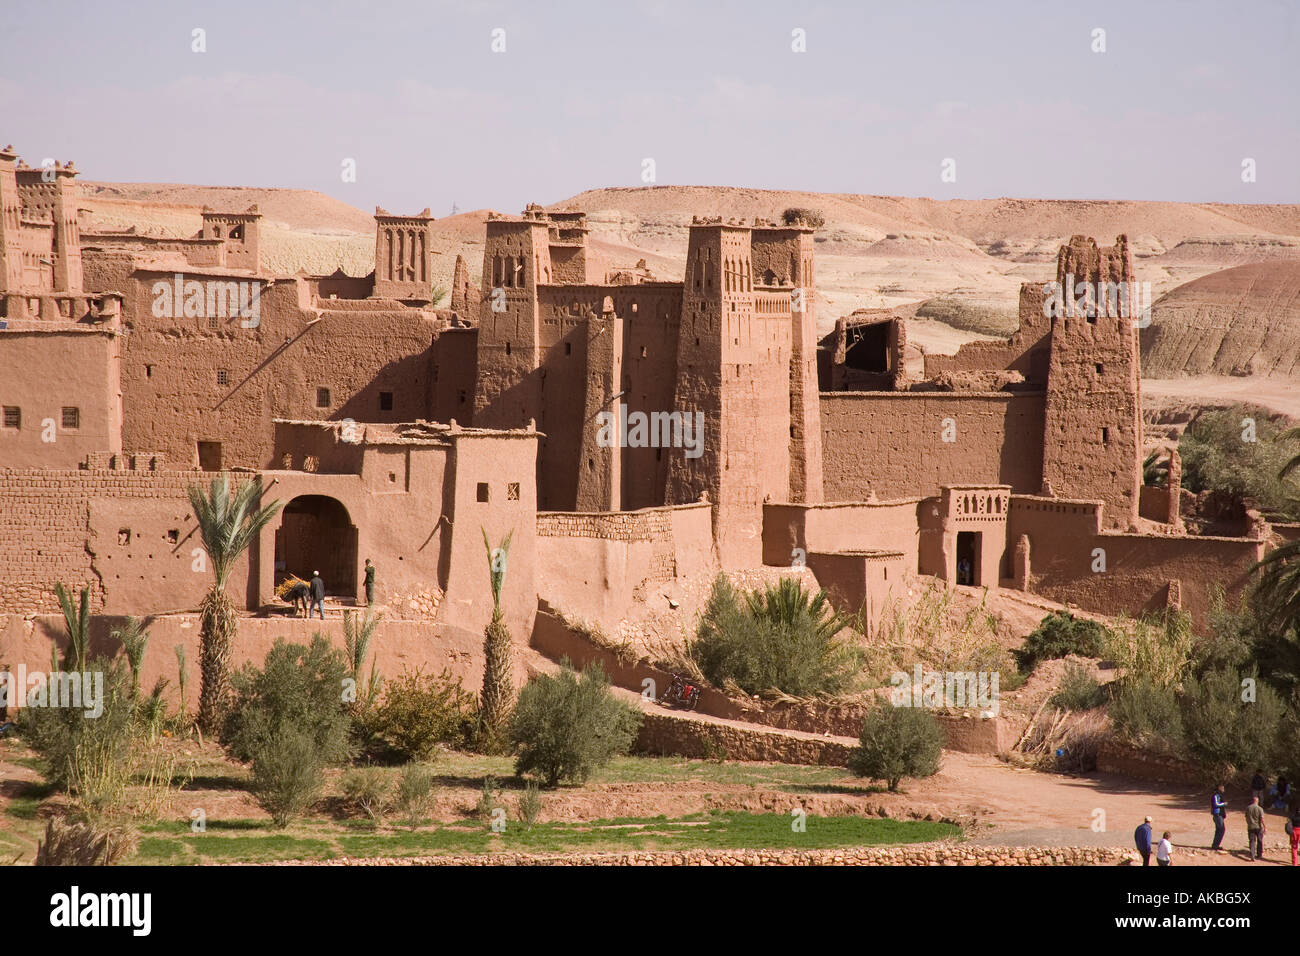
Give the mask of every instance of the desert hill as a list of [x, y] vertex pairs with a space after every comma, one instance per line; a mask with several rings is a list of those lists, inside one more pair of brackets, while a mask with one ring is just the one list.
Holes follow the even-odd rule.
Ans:
[[[1023, 281], [1046, 281], [1054, 276], [1056, 248], [1073, 234], [1085, 233], [1107, 243], [1123, 231], [1129, 235], [1139, 279], [1152, 282], [1155, 297], [1222, 269], [1253, 262], [1300, 261], [1300, 206], [1028, 199], [954, 200], [697, 186], [595, 188], [549, 206], [587, 212], [593, 247], [610, 267], [629, 267], [642, 258], [659, 278], [681, 279], [688, 231], [693, 215], [778, 219], [787, 207], [817, 209], [826, 220], [817, 235], [818, 319], [825, 332], [837, 317], [860, 308], [904, 308], [921, 318], [913, 332], [914, 344], [947, 352], [977, 333], [1004, 334], [1015, 327], [1018, 290]], [[161, 235], [192, 235], [199, 230], [201, 206], [239, 211], [256, 202], [265, 217], [263, 247], [266, 266], [277, 273], [345, 271], [360, 276], [373, 269], [373, 223], [370, 214], [318, 192], [286, 189], [85, 182], [82, 190], [91, 228], [128, 228]], [[464, 255], [473, 277], [481, 271], [484, 209], [439, 219], [434, 223], [436, 281], [449, 286], [456, 254]]]
[[1152, 377], [1214, 375], [1300, 378], [1300, 259], [1253, 263], [1220, 270], [1171, 290], [1153, 304], [1151, 325], [1141, 332], [1143, 372]]

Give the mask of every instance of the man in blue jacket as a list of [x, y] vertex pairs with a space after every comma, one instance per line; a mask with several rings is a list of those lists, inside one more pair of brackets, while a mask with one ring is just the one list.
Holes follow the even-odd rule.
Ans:
[[1143, 859], [1143, 866], [1149, 866], [1152, 849], [1151, 837], [1152, 833], [1151, 817], [1147, 816], [1144, 822], [1135, 831], [1135, 839], [1136, 847]]
[[1215, 829], [1215, 835], [1211, 850], [1220, 851], [1226, 828], [1226, 800], [1224, 796], [1224, 786], [1221, 782], [1217, 787], [1211, 798], [1211, 811]]

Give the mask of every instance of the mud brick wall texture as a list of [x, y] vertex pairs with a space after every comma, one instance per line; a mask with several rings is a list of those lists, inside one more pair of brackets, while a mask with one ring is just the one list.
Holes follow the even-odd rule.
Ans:
[[186, 489], [191, 482], [213, 476], [184, 472], [129, 472], [105, 470], [58, 471], [41, 469], [0, 470], [0, 569], [0, 611], [25, 613], [58, 611], [53, 585], [61, 580], [73, 593], [89, 585], [92, 609], [99, 613], [111, 604], [115, 587], [125, 601], [139, 586], [149, 589], [151, 597], [140, 606], [163, 607], [169, 599], [183, 603], [210, 583], [210, 574], [193, 574], [191, 550], [197, 545]]

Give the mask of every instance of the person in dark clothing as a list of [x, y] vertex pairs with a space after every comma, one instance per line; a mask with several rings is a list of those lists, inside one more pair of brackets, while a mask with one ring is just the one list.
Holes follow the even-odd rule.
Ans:
[[1211, 848], [1216, 851], [1221, 851], [1221, 845], [1226, 829], [1226, 800], [1224, 796], [1224, 784], [1219, 784], [1211, 798], [1211, 811], [1215, 829], [1215, 836]]
[[308, 618], [310, 618], [312, 609], [318, 610], [321, 621], [324, 621], [323, 608], [323, 600], [325, 593], [324, 584], [319, 571], [314, 571], [310, 584], [311, 592], [310, 598], [311, 602], [308, 612]]
[[1253, 796], [1250, 805], [1244, 810], [1247, 824], [1248, 848], [1249, 855], [1252, 861], [1263, 859], [1264, 836], [1266, 832], [1263, 809], [1260, 805], [1258, 796]]
[[1143, 866], [1149, 866], [1152, 849], [1152, 832], [1151, 819], [1148, 815], [1143, 823], [1136, 829], [1134, 834], [1136, 847], [1143, 859]]
[[368, 557], [365, 562], [364, 581], [365, 593], [367, 606], [372, 606], [374, 602], [374, 586], [376, 569]]

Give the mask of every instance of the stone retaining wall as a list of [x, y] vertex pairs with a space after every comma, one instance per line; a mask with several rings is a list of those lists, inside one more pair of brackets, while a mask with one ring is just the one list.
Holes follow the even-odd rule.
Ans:
[[837, 865], [886, 866], [1072, 866], [1116, 865], [1132, 858], [1134, 852], [1120, 848], [1078, 847], [999, 847], [946, 842], [885, 847], [859, 847], [806, 850], [704, 850], [578, 854], [541, 854], [507, 853], [391, 859], [348, 859], [325, 861], [314, 865], [479, 866], [808, 866]]
[[683, 718], [665, 713], [646, 712], [636, 744], [636, 751], [644, 754], [698, 758], [721, 757], [730, 760], [774, 762], [789, 764], [847, 766], [851, 747], [831, 739], [796, 737], [786, 734]]

